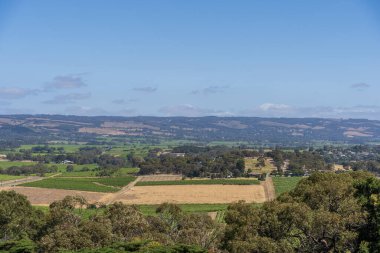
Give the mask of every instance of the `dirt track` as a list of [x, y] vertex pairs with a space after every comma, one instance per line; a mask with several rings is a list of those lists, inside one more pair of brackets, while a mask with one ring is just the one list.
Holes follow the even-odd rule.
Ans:
[[264, 188], [265, 195], [266, 201], [270, 201], [275, 199], [276, 197], [276, 195], [274, 185], [271, 177], [267, 177], [265, 181], [261, 182], [261, 184]]

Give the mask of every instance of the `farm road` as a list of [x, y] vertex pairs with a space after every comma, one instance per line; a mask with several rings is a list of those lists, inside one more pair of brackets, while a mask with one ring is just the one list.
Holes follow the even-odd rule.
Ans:
[[128, 186], [123, 187], [120, 191], [114, 193], [110, 193], [102, 197], [99, 201], [99, 202], [107, 204], [107, 205], [110, 204], [119, 199], [120, 196], [126, 194], [131, 188], [135, 186], [135, 184], [141, 180], [141, 177], [137, 177], [136, 180], [135, 180], [127, 185]]
[[7, 187], [14, 186], [25, 183], [31, 182], [38, 181], [43, 179], [43, 177], [34, 176], [30, 176], [30, 177], [23, 178], [21, 179], [11, 180], [0, 182], [0, 187]]
[[274, 186], [272, 178], [268, 176], [265, 181], [264, 181], [260, 183], [264, 188], [265, 195], [266, 199], [266, 201], [271, 201], [275, 199], [276, 197], [275, 189]]

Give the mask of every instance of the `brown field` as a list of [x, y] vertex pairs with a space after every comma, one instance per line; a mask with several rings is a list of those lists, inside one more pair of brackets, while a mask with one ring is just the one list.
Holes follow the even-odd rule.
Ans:
[[[60, 200], [67, 196], [82, 196], [87, 199], [90, 203], [99, 202], [108, 204], [120, 201], [127, 204], [160, 204], [165, 202], [176, 203], [210, 204], [229, 203], [235, 202], [241, 200], [248, 202], [262, 203], [273, 198], [272, 190], [273, 186], [271, 181], [263, 182], [259, 185], [174, 185], [144, 186], [134, 187], [135, 183], [143, 179], [143, 177], [139, 177], [133, 182], [132, 182], [121, 190], [114, 193], [104, 193], [68, 190], [25, 187], [16, 186], [14, 187], [0, 187], [0, 190], [14, 190], [19, 193], [25, 195], [33, 205], [48, 205], [54, 201]], [[165, 176], [167, 180], [180, 180], [180, 176], [167, 175], [158, 176], [153, 176], [153, 180], [165, 180], [161, 177]]]
[[241, 200], [248, 202], [253, 202], [260, 203], [265, 202], [266, 196], [263, 185], [166, 185], [164, 186], [145, 186], [133, 187], [127, 191], [124, 191], [117, 193], [117, 198], [114, 198], [113, 201], [120, 201], [129, 204], [159, 204], [164, 202], [179, 203], [190, 203], [201, 204], [208, 203], [212, 204], [221, 203], [229, 203]]
[[53, 202], [62, 199], [66, 196], [80, 196], [84, 197], [87, 201], [91, 203], [96, 202], [107, 193], [100, 193], [70, 190], [50, 189], [43, 188], [25, 187], [21, 187], [17, 186], [15, 187], [0, 187], [0, 191], [3, 190], [13, 190], [17, 192], [26, 196], [30, 202], [34, 205], [48, 205]]
[[172, 181], [181, 180], [182, 178], [182, 176], [178, 175], [174, 175], [165, 174], [161, 175], [153, 175], [141, 176], [139, 177], [141, 182], [148, 181]]

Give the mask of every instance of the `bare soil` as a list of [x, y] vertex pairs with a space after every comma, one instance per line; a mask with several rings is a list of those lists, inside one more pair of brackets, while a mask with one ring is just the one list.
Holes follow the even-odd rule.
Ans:
[[0, 187], [0, 191], [3, 190], [13, 190], [21, 194], [25, 195], [32, 204], [33, 205], [48, 205], [53, 202], [62, 199], [67, 196], [81, 196], [85, 198], [88, 202], [93, 203], [98, 201], [102, 197], [107, 194], [103, 193], [92, 192], [80, 191], [70, 190], [50, 189], [42, 188], [28, 187], [24, 187], [17, 186], [13, 187]]
[[117, 193], [118, 197], [111, 200], [114, 201], [120, 201], [127, 204], [160, 204], [165, 202], [176, 203], [190, 203], [201, 204], [208, 203], [212, 204], [221, 203], [230, 203], [242, 200], [249, 202], [261, 203], [266, 201], [266, 194], [262, 185], [168, 185], [166, 186], [145, 186], [133, 187], [125, 191]]

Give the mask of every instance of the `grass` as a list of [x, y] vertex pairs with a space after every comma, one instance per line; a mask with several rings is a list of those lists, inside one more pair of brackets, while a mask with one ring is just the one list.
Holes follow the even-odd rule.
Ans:
[[164, 181], [149, 181], [137, 182], [136, 186], [148, 186], [169, 185], [213, 185], [217, 184], [224, 185], [252, 185], [261, 183], [257, 180], [253, 179], [205, 179], [199, 180], [195, 179], [197, 180], [186, 180]]
[[96, 176], [96, 172], [94, 171], [75, 171], [71, 172], [63, 172], [59, 175], [56, 177], [94, 177]]
[[118, 177], [96, 178], [66, 178], [54, 177], [38, 181], [22, 184], [22, 186], [35, 187], [56, 189], [77, 190], [83, 191], [102, 192], [114, 192], [119, 191], [121, 187], [125, 186], [131, 182], [135, 180], [135, 177]]
[[37, 163], [35, 162], [30, 162], [14, 161], [0, 161], [0, 168], [6, 169], [7, 168], [14, 166], [24, 166], [33, 165]]
[[225, 222], [224, 220], [226, 211], [225, 210], [221, 210], [217, 212], [216, 221], [220, 223], [224, 223]]
[[[47, 145], [50, 147], [59, 148], [61, 147], [64, 148], [65, 152], [69, 153], [73, 153], [77, 151], [82, 147], [88, 146], [92, 146], [91, 145], [75, 144], [51, 144]], [[45, 146], [43, 145], [21, 145], [17, 150], [23, 149], [25, 150], [29, 150], [34, 147], [39, 146]]]
[[258, 163], [258, 159], [256, 158], [245, 158], [245, 168], [248, 172], [248, 170], [252, 170], [252, 172], [263, 173], [269, 173], [276, 169], [269, 161], [268, 159], [265, 159], [265, 166], [261, 168], [256, 166]]
[[[81, 165], [75, 164], [70, 164], [72, 165], [75, 172], [77, 172], [86, 167], [92, 170], [98, 167], [98, 165], [96, 164], [85, 164]], [[68, 164], [47, 164], [47, 166], [57, 166], [59, 172], [66, 172], [66, 167], [67, 169]]]
[[24, 176], [16, 176], [10, 175], [0, 174], [0, 181], [4, 181], [13, 180], [24, 178]]
[[[200, 213], [217, 212], [216, 221], [220, 223], [224, 223], [225, 215], [229, 204], [177, 204], [185, 213]], [[75, 209], [75, 213], [85, 219], [89, 219], [89, 217], [98, 214], [102, 214], [105, 210], [105, 208], [99, 208], [95, 209]], [[141, 213], [146, 216], [156, 216], [156, 210], [159, 205], [136, 205]], [[40, 210], [45, 213], [47, 213], [50, 207], [44, 206], [34, 206], [35, 209]], [[254, 204], [254, 206], [260, 207], [262, 204]]]
[[124, 176], [138, 173], [140, 169], [138, 168], [121, 168], [115, 173], [113, 174], [116, 176]]
[[276, 195], [278, 196], [283, 193], [286, 192], [288, 192], [294, 189], [299, 181], [304, 177], [272, 177], [273, 182], [275, 187]]

